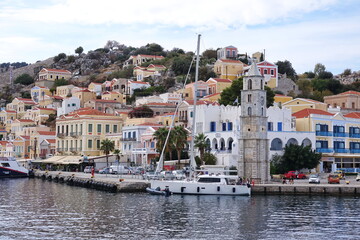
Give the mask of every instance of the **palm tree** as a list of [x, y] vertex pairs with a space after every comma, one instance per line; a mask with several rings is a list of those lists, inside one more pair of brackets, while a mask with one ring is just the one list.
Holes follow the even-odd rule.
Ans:
[[[165, 143], [168, 133], [168, 129], [164, 127], [163, 128], [159, 128], [159, 129], [155, 131], [153, 135], [155, 140], [157, 141], [156, 143], [156, 147], [157, 151], [161, 154], [164, 147]], [[167, 143], [164, 150], [164, 154], [166, 154], [168, 151], [170, 155], [170, 159], [172, 159], [171, 146], [172, 148], [172, 143], [171, 136], [172, 138], [171, 134]]]
[[108, 154], [112, 151], [114, 150], [115, 145], [114, 141], [112, 141], [108, 139], [104, 139], [101, 143], [101, 145], [100, 150], [104, 151], [104, 152], [106, 155], [106, 163], [107, 167], [109, 166], [108, 161]]
[[116, 158], [119, 163], [120, 161], [120, 157], [121, 151], [119, 149], [115, 149], [113, 153], [116, 155]]
[[208, 142], [206, 141], [207, 137], [204, 133], [200, 133], [196, 136], [195, 137], [194, 142], [194, 146], [198, 148], [200, 152], [200, 155], [201, 163], [204, 164], [204, 155], [205, 151], [208, 147]]
[[181, 153], [184, 148], [185, 144], [187, 143], [188, 133], [183, 126], [175, 126], [172, 131], [172, 141], [177, 152], [178, 158], [178, 163], [180, 166]]

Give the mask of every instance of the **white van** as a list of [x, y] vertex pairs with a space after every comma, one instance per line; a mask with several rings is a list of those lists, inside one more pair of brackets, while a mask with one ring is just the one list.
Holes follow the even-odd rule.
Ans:
[[125, 166], [119, 165], [111, 165], [110, 168], [110, 173], [115, 174], [129, 174], [131, 173], [129, 168]]

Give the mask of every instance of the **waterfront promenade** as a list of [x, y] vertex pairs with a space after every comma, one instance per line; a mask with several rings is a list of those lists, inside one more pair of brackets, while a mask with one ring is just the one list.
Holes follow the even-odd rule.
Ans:
[[[99, 190], [103, 190], [117, 192], [145, 192], [146, 187], [150, 186], [149, 180], [144, 180], [141, 175], [123, 175], [101, 174], [95, 174], [93, 179], [89, 173], [73, 172], [45, 171], [35, 170], [35, 177], [42, 178], [45, 180], [49, 180], [57, 182], [68, 183], [68, 184], [83, 187], [94, 188]], [[347, 177], [346, 180], [341, 180], [340, 184], [328, 184], [327, 182], [326, 175], [322, 175], [321, 184], [309, 184], [307, 179], [301, 180], [295, 180], [293, 184], [283, 184], [280, 182], [272, 182], [265, 184], [254, 184], [252, 187], [252, 195], [360, 195], [360, 182], [356, 182], [354, 176]]]

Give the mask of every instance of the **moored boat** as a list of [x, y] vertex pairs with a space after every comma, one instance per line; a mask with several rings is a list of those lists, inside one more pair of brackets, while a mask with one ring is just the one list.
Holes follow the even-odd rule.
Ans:
[[19, 164], [14, 158], [0, 157], [0, 178], [19, 177], [28, 177], [29, 175], [29, 170], [24, 167], [20, 166]]
[[192, 180], [172, 181], [167, 181], [155, 180], [151, 181], [151, 188], [158, 188], [162, 189], [169, 188], [169, 192], [170, 191], [175, 194], [180, 194], [203, 195], [222, 195], [245, 196], [251, 196], [251, 188], [250, 184], [235, 184], [236, 177], [231, 176], [227, 175], [217, 174], [207, 174], [205, 175], [199, 175], [196, 179]]
[[167, 197], [171, 195], [171, 191], [168, 190], [170, 189], [165, 187], [164, 189], [166, 190], [161, 190], [161, 188], [159, 187], [155, 188], [151, 188], [147, 187], [146, 190], [146, 191], [152, 195], [163, 195]]

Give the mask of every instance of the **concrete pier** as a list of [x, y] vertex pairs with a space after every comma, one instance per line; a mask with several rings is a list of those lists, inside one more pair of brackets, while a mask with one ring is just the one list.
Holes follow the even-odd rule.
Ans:
[[89, 188], [100, 190], [102, 191], [131, 193], [132, 192], [145, 192], [146, 187], [150, 187], [150, 182], [140, 179], [140, 177], [131, 175], [127, 176], [105, 175], [99, 174], [95, 174], [94, 178], [91, 177], [91, 174], [81, 173], [68, 172], [48, 171], [41, 171], [37, 170], [33, 173], [36, 178], [40, 178], [44, 180], [67, 184], [68, 185]]

